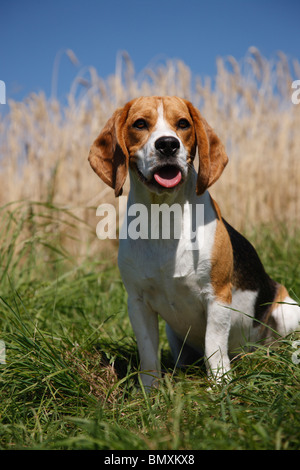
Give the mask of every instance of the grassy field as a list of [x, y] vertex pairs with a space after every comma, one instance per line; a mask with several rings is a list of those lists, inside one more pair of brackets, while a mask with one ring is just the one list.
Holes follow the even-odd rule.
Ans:
[[[233, 365], [233, 376], [228, 384], [209, 390], [209, 383], [203, 370], [196, 366], [184, 371], [174, 371], [162, 325], [161, 330], [161, 356], [166, 372], [158, 389], [147, 396], [139, 386], [137, 349], [126, 311], [126, 294], [117, 270], [115, 250], [100, 250], [97, 259], [87, 256], [81, 262], [63, 248], [59, 239], [61, 230], [53, 231], [49, 227], [62, 224], [70, 226], [75, 222], [73, 214], [66, 222], [66, 213], [48, 204], [27, 204], [23, 202], [1, 209], [1, 267], [0, 291], [1, 339], [6, 344], [6, 363], [0, 366], [0, 449], [167, 449], [299, 449], [300, 422], [299, 417], [300, 390], [299, 385], [300, 366], [293, 362], [295, 336], [278, 341], [272, 348], [260, 347], [254, 352], [244, 354]], [[300, 294], [300, 232], [292, 237], [284, 227], [275, 234], [266, 226], [250, 235], [272, 276], [285, 283], [291, 292]]]
[[266, 59], [253, 47], [240, 64], [232, 57], [217, 60], [217, 74], [214, 80], [193, 77], [187, 66], [179, 61], [169, 61], [137, 76], [128, 55], [119, 56], [116, 74], [103, 80], [92, 67], [79, 71], [64, 105], [41, 94], [28, 96], [23, 102], [9, 101], [9, 110], [0, 121], [0, 449], [255, 449], [298, 449], [300, 440], [299, 399], [299, 366], [292, 357], [297, 358], [296, 335], [278, 341], [272, 348], [260, 347], [232, 363], [233, 373], [229, 384], [211, 390], [204, 371], [198, 365], [184, 371], [174, 371], [162, 323], [160, 348], [162, 362], [166, 371], [158, 389], [146, 396], [139, 384], [137, 349], [127, 314], [126, 295], [117, 267], [117, 243], [100, 241], [96, 238], [96, 206], [103, 202], [114, 203], [113, 191], [106, 187], [92, 171], [87, 161], [89, 147], [112, 112], [131, 98], [141, 95], [176, 95], [192, 100], [225, 143], [230, 163], [212, 191], [226, 219], [250, 238], [255, 245], [270, 275], [284, 284], [299, 303], [300, 291], [300, 107], [291, 104], [291, 82], [296, 73], [299, 78], [300, 64], [295, 60], [292, 65], [282, 53], [272, 60]]

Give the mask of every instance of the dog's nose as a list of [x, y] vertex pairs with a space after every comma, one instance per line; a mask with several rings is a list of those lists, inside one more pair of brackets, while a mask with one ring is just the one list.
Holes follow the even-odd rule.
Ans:
[[167, 157], [175, 155], [175, 154], [180, 147], [180, 143], [178, 139], [176, 137], [168, 136], [158, 138], [155, 143], [155, 147], [163, 156], [167, 156]]

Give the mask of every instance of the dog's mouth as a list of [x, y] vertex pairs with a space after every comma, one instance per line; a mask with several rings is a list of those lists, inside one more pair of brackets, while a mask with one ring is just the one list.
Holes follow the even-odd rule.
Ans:
[[164, 165], [158, 166], [152, 170], [151, 177], [150, 175], [147, 179], [144, 175], [139, 169], [137, 165], [134, 165], [140, 180], [141, 181], [152, 190], [160, 192], [173, 189], [180, 185], [184, 180], [184, 172], [179, 166], [171, 164], [166, 164]]
[[153, 175], [154, 179], [158, 185], [168, 189], [177, 186], [180, 182], [182, 178], [182, 174], [179, 168], [175, 166], [171, 165], [167, 165], [155, 171]]

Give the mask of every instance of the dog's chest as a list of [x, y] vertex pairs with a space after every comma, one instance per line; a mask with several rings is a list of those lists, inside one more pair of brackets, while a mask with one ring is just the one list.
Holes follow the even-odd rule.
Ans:
[[[179, 335], [184, 336], [189, 329], [202, 335], [198, 325], [205, 324], [205, 316], [207, 296], [212, 290], [210, 278], [210, 263], [215, 227], [215, 223], [211, 222], [203, 233], [205, 244], [201, 239], [201, 247], [193, 245], [188, 241], [183, 239], [177, 240], [128, 240], [120, 241], [119, 262], [120, 271], [128, 294], [141, 299], [144, 305], [160, 315]], [[199, 338], [194, 338], [197, 343]]]
[[184, 336], [191, 326], [195, 330], [199, 330], [199, 323], [204, 323], [205, 313], [206, 294], [210, 289], [210, 282], [207, 275], [208, 271], [194, 266], [192, 257], [188, 256], [192, 253], [185, 253], [184, 257], [174, 265], [167, 264], [159, 269], [153, 270], [152, 274], [142, 279], [140, 283], [143, 302], [162, 317], [178, 334]]

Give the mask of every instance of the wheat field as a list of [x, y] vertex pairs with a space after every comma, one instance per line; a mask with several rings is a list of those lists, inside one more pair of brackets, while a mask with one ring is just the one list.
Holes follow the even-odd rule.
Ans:
[[[274, 228], [279, 224], [289, 225], [291, 232], [300, 222], [300, 105], [293, 105], [291, 99], [293, 75], [300, 76], [300, 63], [295, 60], [290, 64], [286, 56], [280, 52], [273, 61], [265, 58], [253, 46], [239, 64], [233, 57], [217, 59], [217, 77], [203, 79], [193, 75], [187, 65], [180, 61], [169, 60], [164, 64], [137, 75], [130, 57], [124, 52], [119, 58], [115, 74], [104, 81], [93, 67], [83, 69], [71, 85], [66, 105], [54, 99], [47, 99], [43, 93], [30, 95], [21, 102], [9, 101], [9, 112], [0, 117], [0, 149], [1, 161], [0, 184], [0, 204], [22, 200], [47, 202], [68, 211], [90, 226], [89, 236], [85, 229], [78, 235], [82, 242], [79, 252], [83, 251], [88, 237], [95, 240], [96, 208], [102, 202], [116, 203], [113, 193], [92, 171], [87, 160], [90, 145], [114, 110], [132, 98], [143, 95], [176, 95], [190, 100], [197, 107], [225, 144], [229, 157], [229, 163], [220, 180], [216, 183], [211, 192], [218, 202], [225, 218], [239, 230], [249, 230], [262, 224], [271, 224]], [[79, 223], [77, 229], [81, 231]]]

